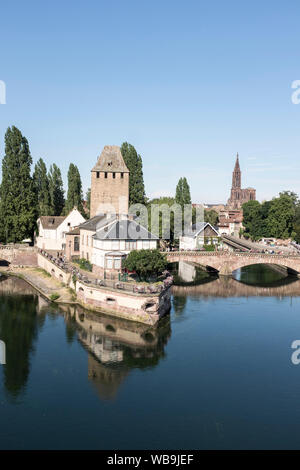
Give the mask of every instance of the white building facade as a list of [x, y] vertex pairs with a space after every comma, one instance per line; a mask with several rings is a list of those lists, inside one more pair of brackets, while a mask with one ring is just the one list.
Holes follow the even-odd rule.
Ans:
[[61, 252], [65, 249], [66, 241], [66, 233], [67, 233], [77, 227], [85, 221], [84, 217], [81, 214], [75, 207], [67, 216], [42, 216], [37, 220], [38, 234], [36, 237], [36, 246], [44, 250]]

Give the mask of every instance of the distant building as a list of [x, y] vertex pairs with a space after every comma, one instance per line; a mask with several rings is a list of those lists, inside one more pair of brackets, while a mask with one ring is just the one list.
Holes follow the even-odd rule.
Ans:
[[36, 239], [36, 246], [42, 249], [49, 251], [61, 252], [65, 250], [66, 246], [66, 234], [85, 221], [84, 217], [81, 214], [75, 207], [67, 216], [42, 216], [37, 220], [38, 232]]
[[220, 235], [224, 235], [239, 236], [240, 229], [244, 226], [242, 225], [243, 217], [243, 210], [231, 210], [227, 208], [222, 211], [220, 211], [219, 216], [219, 220], [218, 227]]
[[204, 244], [212, 244], [217, 245], [219, 237], [219, 233], [217, 228], [213, 227], [212, 225], [207, 222], [202, 222], [192, 225], [191, 230], [179, 238], [179, 250], [194, 250], [202, 248]]
[[247, 202], [251, 200], [256, 200], [256, 189], [252, 188], [241, 189], [241, 172], [239, 162], [239, 156], [237, 153], [237, 156], [232, 178], [232, 186], [230, 196], [227, 203], [228, 209], [232, 210], [241, 209], [242, 205]]
[[96, 164], [91, 171], [91, 190], [90, 217], [92, 218], [101, 213], [108, 213], [113, 211], [117, 214], [128, 214], [129, 186], [129, 171], [125, 164], [122, 156], [120, 147], [116, 146], [105, 146]]

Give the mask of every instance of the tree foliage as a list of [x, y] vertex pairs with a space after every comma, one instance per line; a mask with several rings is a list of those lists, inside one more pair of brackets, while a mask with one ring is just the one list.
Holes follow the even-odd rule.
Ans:
[[204, 213], [204, 221], [209, 223], [213, 226], [217, 226], [218, 222], [219, 222], [219, 218], [218, 213], [214, 210], [205, 210]]
[[0, 191], [1, 199], [0, 203], [1, 231], [1, 239], [6, 242], [19, 242], [27, 238], [33, 238], [34, 229], [37, 217], [37, 202], [33, 179], [31, 176], [31, 170], [32, 160], [27, 139], [22, 134], [14, 125], [7, 129], [5, 136], [5, 155], [2, 161], [2, 181]]
[[45, 163], [41, 157], [36, 164], [33, 175], [34, 189], [36, 194], [37, 204], [37, 208], [38, 216], [44, 216], [51, 215], [51, 206], [49, 186], [49, 181], [47, 173], [47, 168]]
[[266, 201], [261, 204], [257, 201], [249, 201], [243, 205], [243, 224], [245, 228], [244, 234], [254, 240], [258, 240], [263, 237], [271, 237], [285, 239], [292, 237], [297, 240], [298, 233], [300, 241], [300, 210], [298, 198], [296, 194], [288, 191], [286, 191], [279, 194], [278, 198], [274, 198], [270, 201]]
[[50, 166], [48, 178], [49, 178], [49, 189], [50, 197], [51, 215], [58, 216], [62, 214], [64, 209], [65, 203], [63, 184], [60, 168], [55, 164]]
[[[148, 211], [148, 227], [150, 231], [161, 239], [169, 239], [172, 243], [174, 239], [174, 213], [171, 209], [175, 204], [175, 199], [171, 197], [161, 197], [159, 198], [155, 198], [149, 201], [147, 205]], [[158, 217], [158, 227], [155, 227], [154, 221], [151, 217]], [[157, 215], [157, 211], [159, 212]]]
[[137, 152], [133, 145], [129, 144], [128, 142], [124, 142], [121, 147], [121, 152], [125, 163], [130, 173], [129, 178], [129, 206], [133, 204], [145, 204], [146, 200], [145, 195], [145, 191], [143, 175], [143, 169], [142, 158]]
[[180, 178], [176, 187], [176, 191], [175, 198], [176, 203], [182, 206], [182, 207], [187, 204], [191, 204], [191, 201], [190, 188], [186, 178], [185, 177], [181, 178]]
[[165, 256], [160, 251], [156, 249], [150, 250], [137, 250], [131, 251], [123, 263], [123, 267], [131, 271], [135, 271], [140, 279], [147, 279], [151, 276], [156, 276], [161, 274], [165, 269], [167, 265], [167, 261]]
[[75, 206], [84, 216], [84, 212], [82, 202], [83, 198], [82, 191], [82, 184], [80, 174], [77, 166], [71, 163], [69, 167], [68, 174], [68, 188], [67, 199], [65, 207], [65, 213], [68, 214]]

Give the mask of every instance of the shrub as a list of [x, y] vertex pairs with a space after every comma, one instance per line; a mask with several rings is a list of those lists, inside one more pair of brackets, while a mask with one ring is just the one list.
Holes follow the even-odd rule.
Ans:
[[55, 293], [54, 293], [50, 295], [50, 300], [52, 301], [56, 301], [60, 296], [59, 294]]
[[78, 264], [80, 268], [87, 271], [92, 272], [92, 264], [87, 260], [83, 258], [76, 260], [73, 261]]
[[159, 275], [166, 269], [167, 263], [166, 256], [156, 249], [148, 250], [135, 250], [130, 252], [128, 256], [123, 263], [123, 267], [131, 271], [135, 271], [140, 279], [147, 279], [151, 276], [155, 276]]

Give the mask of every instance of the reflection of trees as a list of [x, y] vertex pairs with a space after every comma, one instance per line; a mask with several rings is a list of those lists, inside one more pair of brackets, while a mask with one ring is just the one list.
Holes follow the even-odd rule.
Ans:
[[173, 298], [173, 307], [176, 315], [180, 315], [183, 311], [185, 307], [187, 300], [187, 296], [181, 295], [174, 295]]
[[38, 327], [37, 320], [37, 313], [36, 309], [38, 300], [37, 296], [12, 296], [1, 295], [0, 314], [0, 333], [1, 339], [6, 343], [6, 365], [3, 366], [4, 378], [4, 384], [7, 392], [15, 398], [22, 392], [27, 382], [30, 370], [30, 356], [34, 351], [34, 344], [37, 334]]

